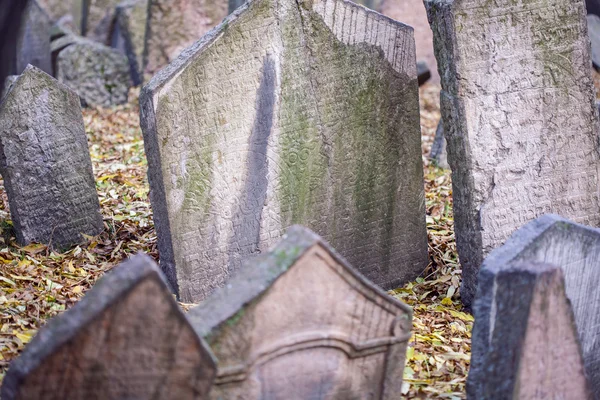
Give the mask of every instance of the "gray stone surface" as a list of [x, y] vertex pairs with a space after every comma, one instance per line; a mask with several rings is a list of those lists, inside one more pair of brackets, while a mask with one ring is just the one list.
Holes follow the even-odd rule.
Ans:
[[447, 156], [447, 143], [444, 134], [444, 127], [443, 122], [441, 119], [436, 130], [436, 134], [432, 146], [430, 154], [430, 158], [435, 161], [438, 166], [442, 168], [449, 169], [450, 167], [448, 163]]
[[52, 74], [50, 47], [50, 34], [52, 27], [52, 23], [49, 17], [41, 7], [36, 0], [31, 0], [26, 8], [22, 18], [21, 26], [17, 42], [15, 65], [12, 73], [18, 75], [22, 73], [29, 64], [36, 66], [48, 74]]
[[477, 0], [427, 0], [426, 4], [434, 33], [436, 53], [442, 77], [441, 109], [452, 174], [456, 239], [463, 272], [462, 301], [469, 307], [475, 293], [477, 273], [485, 255], [500, 245], [521, 225], [543, 214], [555, 213], [592, 226], [600, 226], [600, 210], [598, 166], [600, 162], [598, 115], [591, 75], [590, 49], [583, 0], [537, 0], [515, 3], [511, 0], [502, 0], [490, 3]]
[[[141, 120], [149, 166], [151, 196], [163, 269], [184, 301], [199, 301], [224, 284], [230, 275], [239, 268], [241, 259], [267, 250], [291, 224], [304, 224], [324, 237], [370, 280], [389, 290], [417, 277], [427, 265], [427, 255], [417, 77], [412, 29], [352, 3], [337, 0], [317, 1], [299, 6], [295, 0], [255, 0], [242, 7], [148, 83], [141, 93]], [[341, 25], [344, 20], [333, 16], [354, 15], [351, 25]]]
[[[80, 96], [83, 106], [98, 106], [107, 107], [127, 102], [128, 91], [131, 85], [130, 72], [127, 57], [118, 51], [93, 41], [77, 37], [64, 37], [59, 40], [64, 40], [64, 47], [58, 54], [56, 64], [56, 75], [58, 80], [71, 88]], [[53, 48], [59, 48], [58, 41], [53, 42]]]
[[0, 97], [0, 103], [8, 93], [11, 90], [12, 86], [19, 76], [20, 75], [9, 75], [5, 80]]
[[559, 267], [528, 261], [509, 263], [489, 261], [481, 272], [477, 296], [474, 305], [474, 321], [471, 362], [467, 387], [467, 398], [472, 399], [591, 399], [585, 374], [582, 353], [571, 305], [566, 296], [563, 274]]
[[[596, 397], [600, 399], [600, 328], [600, 293], [597, 289], [597, 284], [600, 280], [600, 230], [580, 225], [554, 215], [547, 215], [534, 220], [517, 231], [507, 240], [505, 244], [491, 253], [482, 266], [480, 277], [486, 277], [488, 268], [493, 272], [497, 268], [516, 262], [539, 262], [559, 266], [563, 269], [567, 296], [572, 304], [579, 337], [583, 350], [586, 373]], [[482, 338], [486, 334], [475, 330], [473, 340], [474, 356]], [[490, 329], [483, 325], [484, 331]]]
[[101, 233], [103, 226], [80, 105], [77, 95], [42, 71], [29, 65], [22, 75], [17, 79], [9, 93], [0, 105], [0, 168], [8, 196], [11, 214], [18, 242], [24, 245], [33, 242], [49, 243], [55, 248], [62, 249], [81, 242], [84, 234], [92, 236]]
[[590, 38], [591, 44], [591, 55], [593, 63], [596, 69], [600, 68], [600, 17], [593, 14], [587, 15], [588, 30]]
[[105, 45], [110, 45], [112, 31], [115, 21], [116, 13], [115, 13], [117, 5], [123, 0], [84, 0], [83, 14], [82, 19], [82, 34], [90, 39]]
[[198, 400], [206, 399], [216, 374], [214, 358], [204, 343], [196, 334], [174, 300], [156, 264], [147, 256], [137, 255], [109, 273], [71, 309], [49, 321], [26, 347], [22, 354], [11, 365], [2, 386], [2, 400], [43, 399], [47, 400], [132, 399], [165, 400], [169, 399]]
[[251, 259], [240, 273], [198, 307], [189, 311], [188, 318], [199, 335], [206, 338], [217, 359], [218, 373], [210, 399], [286, 399], [293, 400], [316, 399], [396, 399], [401, 391], [406, 349], [411, 333], [412, 309], [386, 294], [358, 273], [319, 237], [305, 228], [296, 226], [291, 228], [279, 243], [267, 253]]
[[134, 86], [142, 84], [142, 73], [144, 44], [147, 20], [148, 8], [148, 0], [126, 0], [117, 7], [116, 25], [123, 42], [124, 49], [129, 61], [131, 75]]
[[75, 33], [80, 33], [84, 4], [83, 4], [85, 0], [37, 0], [54, 22], [58, 21], [68, 16], [72, 21], [72, 28]]
[[144, 75], [148, 80], [161, 69], [174, 60], [182, 51], [196, 42], [208, 31], [223, 20], [228, 15], [228, 0], [149, 0], [150, 2], [144, 52]]

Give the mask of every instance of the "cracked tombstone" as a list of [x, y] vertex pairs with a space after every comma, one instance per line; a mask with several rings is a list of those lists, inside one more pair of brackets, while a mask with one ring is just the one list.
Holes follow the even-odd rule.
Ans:
[[12, 87], [0, 105], [0, 171], [4, 179], [17, 240], [22, 246], [34, 242], [48, 244], [60, 250], [79, 243], [84, 239], [82, 234], [93, 236], [99, 234], [104, 228], [94, 179], [86, 134], [78, 96], [69, 89], [36, 67], [28, 66], [21, 76], [13, 83]]
[[157, 266], [147, 255], [137, 255], [110, 272], [78, 303], [71, 309], [49, 321], [26, 347], [22, 354], [11, 365], [2, 385], [2, 399], [7, 400], [43, 399], [47, 400], [128, 399], [175, 399], [190, 400], [207, 399], [216, 373], [215, 361], [202, 339], [197, 336], [172, 296]]
[[297, 226], [290, 228], [279, 244], [263, 255], [250, 259], [246, 268], [202, 304], [188, 313], [190, 322], [199, 335], [206, 339], [217, 359], [217, 375], [210, 399], [218, 399], [397, 399], [401, 389], [407, 344], [411, 334], [412, 310], [408, 306], [389, 296], [359, 274], [319, 237], [305, 228]]
[[[142, 82], [142, 71], [144, 44], [147, 20], [148, 6], [148, 0], [127, 0], [118, 5], [116, 11], [116, 27], [113, 33], [113, 47], [117, 47], [115, 42], [121, 42], [128, 57], [133, 85], [138, 87]], [[120, 35], [120, 39], [116, 38]]]
[[22, 73], [29, 64], [33, 65], [51, 75], [52, 69], [50, 47], [50, 38], [52, 27], [52, 23], [49, 17], [36, 0], [30, 0], [22, 16], [22, 23], [18, 34], [15, 62], [13, 70], [13, 74], [18, 75]]
[[[480, 276], [484, 281], [480, 282], [479, 297], [489, 296], [489, 277], [503, 266], [519, 262], [532, 263], [544, 263], [560, 267], [563, 271], [567, 296], [572, 304], [579, 338], [582, 348], [586, 373], [596, 399], [600, 399], [600, 322], [600, 294], [597, 289], [597, 284], [600, 280], [600, 271], [598, 267], [600, 259], [600, 230], [577, 224], [558, 216], [545, 215], [529, 223], [514, 233], [505, 244], [494, 251], [487, 257], [481, 269]], [[479, 303], [475, 303], [476, 321], [478, 314], [483, 316], [481, 326], [475, 329], [473, 335], [473, 359], [484, 360], [478, 355], [484, 353], [490, 328], [486, 321], [490, 300], [486, 298]], [[485, 371], [485, 366], [475, 363], [472, 367], [473, 381], [480, 381], [490, 378], [479, 375]]]
[[144, 52], [144, 76], [149, 79], [160, 70], [176, 59], [182, 51], [196, 42], [208, 31], [223, 20], [228, 15], [228, 0], [149, 0], [150, 2]]
[[[183, 301], [200, 301], [226, 282], [245, 257], [265, 251], [293, 224], [304, 224], [324, 237], [365, 276], [385, 289], [391, 289], [417, 277], [427, 265], [427, 255], [417, 77], [412, 28], [349, 2], [331, 0], [297, 4], [295, 0], [258, 0], [247, 3], [150, 81], [141, 94], [141, 120], [149, 166], [151, 196], [163, 270]], [[344, 13], [353, 16], [351, 25], [342, 25]]]
[[582, 0], [527, 1], [516, 4], [511, 0], [502, 0], [490, 3], [477, 0], [427, 0], [440, 71], [447, 71], [442, 77], [441, 110], [452, 175], [457, 246], [463, 269], [461, 296], [465, 305], [470, 306], [476, 288], [478, 271], [485, 255], [500, 245], [521, 225], [543, 214], [555, 213], [592, 226], [600, 226], [599, 175], [600, 154], [595, 150], [599, 141], [598, 117], [592, 80], [589, 40], [586, 27], [585, 8]]
[[115, 22], [115, 10], [117, 6], [122, 0], [84, 0], [82, 23], [82, 34], [90, 39], [105, 45], [109, 45], [110, 43], [112, 30]]
[[585, 373], [581, 347], [579, 341], [571, 304], [566, 296], [563, 274], [559, 267], [528, 261], [504, 264], [491, 262], [481, 271], [477, 295], [474, 306], [473, 350], [467, 388], [467, 397], [474, 399], [591, 399]]

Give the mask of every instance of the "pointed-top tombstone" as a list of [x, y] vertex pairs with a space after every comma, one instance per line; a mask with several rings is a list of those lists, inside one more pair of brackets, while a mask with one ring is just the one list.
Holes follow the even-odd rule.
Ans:
[[[567, 296], [572, 304], [579, 338], [582, 348], [586, 373], [596, 398], [600, 400], [600, 292], [597, 287], [600, 279], [600, 230], [579, 225], [557, 216], [546, 215], [527, 224], [512, 235], [505, 244], [491, 253], [486, 259], [481, 268], [480, 279], [484, 279], [479, 290], [482, 305], [476, 305], [475, 315], [489, 315], [491, 304], [489, 291], [493, 291], [490, 281], [496, 272], [516, 262], [535, 263], [546, 263], [560, 267], [563, 271]], [[485, 322], [488, 318], [484, 317], [478, 328], [474, 329], [473, 340], [473, 356], [475, 361], [471, 366], [471, 375], [486, 374], [486, 365], [478, 365], [477, 359], [484, 360], [476, 354], [482, 354], [487, 349], [490, 332], [494, 330], [492, 323]], [[487, 377], [479, 376], [478, 381], [483, 382]]]
[[50, 18], [36, 0], [29, 0], [27, 7], [23, 15], [18, 37], [15, 63], [13, 74], [19, 75], [24, 71], [27, 65], [31, 64], [49, 74], [52, 74], [52, 67], [50, 47], [50, 39], [52, 27], [52, 23]]
[[17, 360], [13, 361], [3, 382], [2, 400], [60, 400], [117, 399], [194, 400], [206, 399], [216, 373], [214, 359], [202, 340], [197, 336], [174, 300], [156, 264], [148, 256], [138, 255], [118, 267], [104, 278], [75, 306], [43, 327]]
[[141, 94], [141, 119], [148, 158], [152, 205], [159, 238], [161, 265], [183, 301], [198, 301], [207, 297], [214, 289], [223, 285], [245, 257], [268, 250], [292, 224], [303, 224], [324, 237], [366, 277], [388, 290], [418, 276], [428, 264], [416, 66], [412, 29], [356, 4], [340, 0], [297, 1], [293, 0], [253, 0], [245, 4], [150, 81]]
[[198, 307], [188, 312], [188, 318], [200, 336], [205, 337], [216, 357], [218, 372], [211, 399], [396, 399], [401, 390], [406, 348], [410, 335], [412, 312], [410, 308], [389, 296], [359, 274], [320, 238], [305, 228], [291, 227], [280, 243], [266, 254], [249, 260], [240, 273]]
[[79, 243], [83, 240], [82, 234], [93, 236], [101, 233], [103, 226], [80, 104], [79, 97], [68, 88], [36, 67], [28, 66], [22, 75], [12, 84], [12, 88], [0, 104], [0, 171], [4, 179], [17, 240], [24, 245], [33, 242], [41, 242], [60, 249]]

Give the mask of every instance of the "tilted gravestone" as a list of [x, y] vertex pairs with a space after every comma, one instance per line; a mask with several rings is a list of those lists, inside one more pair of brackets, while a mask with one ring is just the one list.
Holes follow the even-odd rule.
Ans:
[[13, 74], [20, 75], [29, 64], [36, 66], [45, 72], [51, 75], [52, 71], [50, 48], [50, 33], [52, 28], [52, 24], [50, 18], [36, 0], [30, 0], [24, 12], [20, 29], [18, 36], [15, 62], [13, 70]]
[[11, 89], [0, 105], [0, 171], [4, 179], [17, 240], [21, 245], [37, 241], [61, 249], [83, 241], [82, 234], [97, 235], [103, 230], [103, 223], [97, 196], [85, 129], [78, 96], [66, 87], [42, 71], [29, 65], [24, 72], [13, 84]]
[[53, 48], [58, 47], [57, 43], [64, 40], [66, 45], [58, 54], [56, 64], [56, 73], [57, 79], [78, 93], [84, 105], [89, 106], [99, 106], [106, 107], [126, 103], [128, 98], [128, 92], [131, 84], [129, 64], [126, 56], [119, 51], [87, 39], [70, 36], [66, 36], [53, 42]]
[[475, 293], [478, 269], [486, 254], [503, 243], [519, 226], [543, 214], [556, 213], [591, 226], [600, 226], [599, 173], [600, 153], [596, 150], [599, 139], [598, 115], [591, 75], [590, 49], [583, 0], [535, 0], [515, 3], [511, 0], [484, 2], [477, 0], [426, 0], [434, 36], [437, 58], [443, 72], [441, 106], [449, 160], [453, 175], [454, 212], [457, 244], [463, 271], [462, 301], [469, 306]]
[[223, 288], [216, 292], [200, 306], [189, 311], [188, 317], [193, 327], [209, 344], [217, 360], [217, 375], [210, 399], [397, 399], [401, 389], [407, 343], [410, 337], [412, 313], [410, 308], [389, 296], [359, 274], [320, 238], [303, 227], [291, 227], [278, 245], [265, 254], [250, 260], [247, 266]]
[[139, 255], [124, 263], [106, 276], [75, 306], [43, 327], [21, 355], [11, 365], [2, 385], [2, 400], [44, 399], [48, 400], [127, 399], [171, 399], [196, 400], [207, 399], [216, 373], [215, 363], [212, 355], [203, 342], [196, 334], [174, 300], [156, 264], [147, 256]]
[[590, 399], [590, 393], [585, 374], [582, 354], [571, 305], [566, 296], [563, 274], [559, 267], [527, 261], [507, 264], [503, 262], [486, 262], [487, 267], [481, 271], [477, 295], [474, 305], [475, 325], [474, 323], [471, 363], [467, 387], [467, 397], [474, 399]]
[[248, 2], [150, 81], [140, 95], [142, 127], [148, 159], [151, 195], [162, 267], [184, 301], [200, 301], [226, 282], [231, 273], [239, 268], [241, 259], [266, 250], [293, 224], [304, 224], [324, 237], [369, 279], [388, 290], [418, 276], [427, 265], [427, 255], [417, 80], [412, 29], [352, 3], [339, 0], [304, 2], [299, 7], [296, 0], [257, 0]]
[[[487, 293], [489, 286], [488, 278], [500, 268], [518, 262], [534, 263], [539, 262], [557, 266], [563, 269], [567, 296], [572, 304], [579, 337], [582, 347], [586, 372], [596, 398], [600, 398], [600, 294], [596, 287], [600, 279], [600, 230], [576, 224], [557, 216], [546, 215], [531, 222], [517, 231], [507, 240], [506, 244], [492, 252], [486, 259], [481, 269], [480, 278], [486, 280], [480, 283], [479, 293]], [[489, 324], [483, 323], [482, 327], [474, 329], [473, 346], [473, 356], [476, 360], [476, 349], [485, 347], [485, 339], [489, 330]], [[489, 311], [476, 304], [475, 313], [481, 315]], [[490, 304], [489, 300], [484, 301]]]
[[185, 49], [198, 40], [213, 27], [222, 21], [228, 14], [228, 0], [149, 0], [150, 2], [144, 52], [144, 76], [149, 79], [161, 69], [174, 60]]
[[116, 6], [123, 0], [84, 0], [83, 14], [82, 19], [82, 34], [90, 39], [106, 45], [110, 44], [111, 33], [115, 22], [115, 12]]
[[148, 0], [127, 0], [117, 6], [116, 13], [116, 26], [122, 39], [129, 62], [131, 75], [134, 86], [140, 85], [142, 81], [142, 71], [144, 44], [147, 20], [148, 8]]

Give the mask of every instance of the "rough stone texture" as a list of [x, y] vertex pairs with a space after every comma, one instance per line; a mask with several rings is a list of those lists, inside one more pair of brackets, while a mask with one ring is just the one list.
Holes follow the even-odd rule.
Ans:
[[600, 225], [598, 166], [600, 162], [598, 115], [591, 75], [590, 49], [585, 17], [585, 7], [582, 0], [534, 0], [516, 3], [512, 0], [485, 2], [478, 0], [427, 0], [436, 43], [436, 52], [442, 75], [441, 106], [453, 184], [455, 225], [458, 250], [463, 270], [462, 301], [469, 307], [475, 293], [477, 273], [485, 255], [503, 243], [518, 227], [540, 215], [552, 212], [595, 227]]
[[207, 32], [221, 21], [228, 13], [228, 0], [149, 0], [150, 4], [148, 16], [149, 20], [146, 34], [144, 54], [144, 74], [149, 79], [161, 69], [174, 60], [182, 51], [196, 42]]
[[116, 6], [123, 0], [84, 0], [82, 23], [82, 34], [90, 39], [106, 45], [110, 45], [111, 35], [115, 21], [115, 16]]
[[50, 48], [50, 33], [52, 29], [52, 24], [50, 18], [40, 6], [36, 0], [30, 0], [24, 12], [17, 42], [17, 46], [15, 62], [13, 73], [17, 75], [21, 74], [29, 64], [33, 65], [41, 69], [45, 72], [51, 74], [52, 72]]
[[430, 154], [430, 158], [435, 161], [438, 166], [442, 168], [449, 169], [450, 167], [448, 163], [447, 156], [447, 145], [446, 140], [444, 134], [444, 129], [443, 122], [444, 121], [440, 120], [437, 128], [435, 137], [432, 146]]
[[531, 222], [517, 231], [507, 240], [506, 244], [492, 252], [486, 259], [480, 272], [481, 277], [487, 276], [486, 270], [517, 262], [541, 262], [561, 267], [564, 273], [567, 296], [572, 304], [580, 340], [582, 345], [587, 377], [593, 388], [596, 398], [600, 398], [600, 328], [600, 293], [597, 289], [597, 284], [600, 280], [600, 271], [598, 267], [600, 260], [600, 230], [579, 225], [557, 216], [546, 215]]
[[2, 93], [0, 96], [0, 103], [4, 97], [8, 94], [16, 80], [18, 79], [19, 75], [11, 75], [6, 78], [6, 79], [4, 83]]
[[217, 359], [217, 377], [210, 399], [397, 399], [401, 390], [407, 342], [410, 337], [412, 313], [410, 308], [384, 293], [352, 268], [319, 237], [303, 227], [291, 227], [279, 244], [266, 254], [251, 259], [241, 272], [200, 306], [189, 311], [188, 318], [199, 335], [206, 338]]
[[80, 105], [78, 97], [67, 88], [37, 68], [29, 66], [17, 80], [0, 106], [0, 168], [8, 196], [11, 214], [18, 242], [24, 245], [33, 242], [50, 243], [53, 247], [61, 249], [78, 243], [83, 239], [81, 234], [96, 235], [102, 231], [103, 226]]
[[73, 89], [80, 96], [83, 105], [109, 107], [127, 102], [128, 91], [131, 84], [129, 66], [127, 57], [118, 51], [93, 41], [81, 38], [66, 38], [65, 42], [73, 41], [58, 53], [56, 65], [57, 79]]
[[370, 279], [388, 290], [420, 275], [427, 263], [427, 254], [416, 69], [412, 29], [350, 2], [331, 0], [297, 4], [295, 0], [256, 0], [246, 4], [159, 74], [144, 89], [141, 95], [141, 118], [148, 158], [152, 201], [163, 269], [184, 301], [199, 301], [226, 282], [231, 273], [239, 268], [241, 259], [267, 250], [293, 223], [303, 224], [321, 234]]
[[591, 14], [587, 16], [588, 30], [590, 38], [591, 44], [591, 56], [594, 66], [596, 69], [600, 68], [600, 18], [599, 16]]
[[30, 399], [61, 400], [115, 399], [171, 399], [206, 400], [216, 374], [215, 360], [201, 339], [196, 334], [174, 300], [156, 264], [148, 256], [138, 255], [118, 267], [99, 282], [78, 304], [43, 327], [17, 360], [12, 363], [3, 383], [2, 400]]
[[590, 399], [590, 394], [584, 371], [583, 360], [571, 305], [565, 294], [563, 274], [559, 267], [530, 262], [502, 263], [489, 262], [481, 272], [477, 295], [474, 305], [475, 324], [473, 330], [472, 355], [467, 387], [467, 396], [471, 399], [517, 399], [521, 400], [572, 399]]
[[148, 0], [128, 0], [118, 5], [117, 10], [116, 25], [123, 41], [125, 51], [129, 61], [131, 75], [134, 86], [142, 84], [142, 72], [144, 45], [148, 10]]

